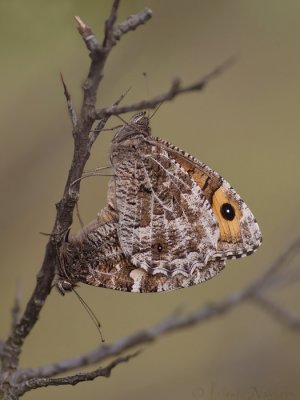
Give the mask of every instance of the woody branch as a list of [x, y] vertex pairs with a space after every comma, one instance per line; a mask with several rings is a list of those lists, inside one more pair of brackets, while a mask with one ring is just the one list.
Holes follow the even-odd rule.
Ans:
[[103, 377], [107, 378], [110, 377], [112, 370], [118, 365], [125, 362], [129, 361], [131, 358], [136, 356], [140, 352], [136, 352], [132, 354], [127, 356], [121, 356], [109, 363], [106, 367], [102, 368], [98, 368], [93, 371], [85, 373], [81, 373], [61, 378], [49, 378], [41, 377], [27, 380], [20, 383], [17, 388], [17, 394], [20, 396], [31, 390], [43, 387], [52, 386], [72, 385], [73, 386], [79, 383], [84, 382], [91, 381], [99, 377]]
[[[78, 117], [73, 108], [68, 90], [64, 84], [65, 94], [73, 126], [74, 150], [73, 157], [69, 171], [62, 199], [57, 204], [57, 213], [51, 235], [47, 245], [43, 263], [38, 274], [35, 288], [20, 319], [14, 323], [9, 336], [1, 348], [1, 357], [2, 373], [0, 379], [0, 397], [14, 398], [14, 389], [11, 377], [18, 368], [19, 358], [24, 341], [31, 331], [38, 319], [41, 310], [50, 292], [57, 260], [57, 251], [64, 233], [68, 230], [72, 222], [73, 210], [79, 197], [80, 181], [84, 167], [89, 157], [93, 141], [89, 136], [94, 120], [93, 116], [98, 89], [103, 76], [104, 67], [111, 50], [122, 35], [136, 28], [151, 18], [151, 10], [145, 10], [130, 17], [120, 24], [116, 24], [116, 16], [120, 1], [114, 0], [110, 15], [106, 22], [103, 42], [98, 41], [90, 28], [77, 17], [78, 29], [86, 45], [90, 52], [91, 62], [88, 74], [83, 87], [83, 99], [80, 112]], [[103, 127], [108, 118], [106, 117], [102, 119]], [[72, 185], [75, 180], [76, 184]]]
[[[179, 94], [196, 90], [201, 91], [209, 80], [222, 71], [226, 63], [194, 84], [183, 87], [177, 80], [167, 92], [148, 101], [143, 101], [121, 108], [118, 101], [112, 106], [96, 111], [96, 101], [99, 87], [104, 75], [104, 68], [108, 57], [112, 49], [123, 35], [145, 23], [151, 18], [152, 14], [150, 10], [146, 9], [134, 15], [130, 16], [121, 23], [116, 22], [120, 0], [114, 0], [112, 6], [110, 15], [105, 24], [104, 37], [103, 41], [98, 40], [91, 29], [80, 18], [76, 17], [79, 32], [82, 37], [90, 55], [91, 61], [87, 77], [83, 86], [83, 98], [79, 113], [77, 114], [72, 104], [71, 97], [63, 78], [62, 80], [69, 113], [73, 127], [72, 131], [74, 142], [74, 152], [62, 198], [56, 205], [57, 212], [51, 235], [46, 247], [43, 263], [37, 275], [36, 285], [25, 309], [24, 313], [16, 318], [14, 313], [14, 322], [9, 336], [6, 341], [1, 342], [1, 355], [0, 397], [11, 398], [17, 398], [19, 393], [16, 389], [15, 382], [12, 378], [18, 369], [19, 359], [24, 341], [35, 325], [51, 289], [57, 261], [57, 253], [64, 234], [72, 224], [73, 212], [79, 197], [80, 185], [80, 179], [87, 161], [90, 155], [91, 147], [111, 115], [116, 115], [129, 111], [134, 111], [146, 107], [152, 108], [164, 101], [171, 100]], [[97, 130], [92, 130], [93, 125], [98, 119]]]
[[[46, 248], [43, 264], [38, 274], [35, 288], [27, 304], [23, 315], [19, 315], [19, 300], [17, 296], [13, 314], [13, 322], [10, 334], [6, 341], [0, 341], [0, 355], [2, 367], [0, 378], [0, 398], [16, 399], [31, 389], [53, 385], [75, 384], [102, 376], [108, 377], [114, 367], [136, 355], [136, 353], [123, 357], [119, 357], [120, 353], [139, 345], [157, 340], [166, 333], [205, 322], [209, 319], [225, 313], [246, 300], [254, 300], [285, 322], [295, 327], [299, 325], [299, 319], [274, 303], [265, 292], [268, 286], [275, 283], [272, 278], [286, 261], [289, 255], [299, 249], [299, 242], [287, 251], [285, 256], [271, 267], [266, 274], [253, 284], [241, 291], [234, 293], [218, 304], [199, 308], [196, 312], [183, 316], [173, 316], [152, 327], [124, 338], [108, 346], [102, 346], [92, 352], [74, 358], [36, 369], [19, 369], [19, 359], [24, 341], [30, 333], [38, 319], [41, 310], [50, 292], [57, 260], [57, 252], [64, 233], [71, 227], [74, 208], [79, 197], [80, 180], [94, 142], [110, 117], [130, 111], [136, 111], [147, 108], [154, 108], [162, 102], [171, 100], [181, 93], [203, 90], [207, 82], [224, 70], [232, 60], [228, 61], [191, 85], [183, 86], [179, 80], [175, 80], [168, 91], [149, 100], [144, 100], [130, 105], [120, 106], [118, 100], [114, 105], [96, 110], [96, 100], [99, 87], [104, 75], [104, 68], [110, 52], [123, 35], [145, 23], [151, 18], [152, 12], [147, 9], [129, 17], [120, 23], [116, 22], [119, 0], [114, 0], [110, 15], [105, 24], [104, 39], [99, 41], [90, 28], [80, 18], [76, 17], [79, 32], [90, 53], [91, 62], [88, 74], [83, 87], [83, 100], [78, 115], [74, 109], [68, 89], [62, 77], [68, 109], [73, 128], [74, 152], [62, 198], [57, 204], [57, 213], [51, 236]], [[52, 378], [57, 375], [104, 360], [113, 355], [117, 358], [106, 367], [99, 368], [94, 371], [62, 378]], [[97, 130], [91, 129], [97, 120]]]

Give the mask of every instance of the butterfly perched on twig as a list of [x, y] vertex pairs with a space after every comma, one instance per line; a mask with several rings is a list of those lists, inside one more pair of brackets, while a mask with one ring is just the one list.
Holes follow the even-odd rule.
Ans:
[[91, 285], [133, 292], [153, 292], [166, 291], [197, 284], [213, 277], [225, 267], [226, 259], [238, 258], [252, 254], [259, 246], [262, 240], [260, 229], [250, 209], [227, 181], [205, 164], [164, 140], [152, 137], [148, 116], [143, 112], [134, 116], [128, 124], [124, 124], [116, 133], [112, 141], [110, 155], [113, 172], [108, 195], [108, 205], [102, 212], [97, 220], [63, 245], [57, 275], [56, 285], [62, 293], [71, 289], [78, 282], [83, 282]]

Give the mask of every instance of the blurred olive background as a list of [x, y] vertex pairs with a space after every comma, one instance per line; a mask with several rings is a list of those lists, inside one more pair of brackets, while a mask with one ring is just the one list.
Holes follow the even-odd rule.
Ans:
[[[228, 294], [243, 287], [264, 271], [299, 233], [299, 161], [300, 13], [300, 1], [192, 0], [180, 1], [137, 0], [122, 2], [119, 14], [120, 21], [147, 6], [153, 10], [153, 19], [134, 33], [127, 34], [114, 49], [107, 65], [98, 101], [100, 106], [109, 105], [130, 87], [125, 104], [160, 93], [168, 88], [173, 77], [181, 77], [184, 83], [191, 83], [232, 55], [238, 54], [237, 63], [208, 85], [204, 92], [185, 95], [163, 105], [152, 121], [153, 133], [183, 148], [221, 173], [240, 193], [257, 217], [264, 236], [263, 246], [254, 256], [228, 263], [228, 267], [219, 277], [199, 286], [169, 293], [142, 295], [123, 293], [85, 286], [80, 288], [80, 293], [101, 320], [107, 343], [158, 322], [179, 307], [186, 311], [221, 299]], [[0, 337], [6, 337], [10, 324], [10, 314], [17, 281], [22, 289], [24, 307], [35, 283], [35, 276], [41, 264], [47, 239], [38, 232], [51, 232], [55, 214], [55, 205], [62, 193], [73, 148], [70, 124], [58, 72], [63, 72], [77, 110], [81, 99], [81, 88], [89, 63], [87, 51], [75, 27], [73, 16], [78, 15], [101, 36], [105, 19], [110, 9], [111, 0], [70, 1], [2, 0], [0, 6], [1, 72], [0, 76], [1, 176], [1, 224]], [[139, 357], [115, 369], [110, 379], [100, 379], [74, 387], [41, 389], [26, 395], [28, 399], [51, 399], [55, 396], [71, 399], [154, 399], [298, 399], [300, 394], [299, 371], [300, 349], [300, 333], [287, 328], [256, 306], [246, 303], [226, 315], [194, 328], [167, 335], [154, 344], [147, 346]], [[22, 367], [44, 365], [88, 351], [99, 345], [99, 337], [90, 319], [74, 295], [62, 297], [54, 290], [41, 313], [40, 320], [25, 343], [22, 359]], [[105, 203], [107, 178], [93, 177], [83, 181], [79, 206], [82, 219], [88, 224]], [[87, 168], [94, 168], [108, 164], [108, 147], [112, 133], [106, 132], [97, 141]], [[279, 302], [288, 306], [293, 313], [299, 313], [299, 285], [272, 294]], [[110, 126], [120, 124], [118, 119], [111, 119]], [[76, 217], [73, 230], [80, 229]]]

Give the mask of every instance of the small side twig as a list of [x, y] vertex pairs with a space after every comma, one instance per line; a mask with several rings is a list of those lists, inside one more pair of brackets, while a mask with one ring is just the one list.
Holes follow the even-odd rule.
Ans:
[[148, 21], [152, 16], [152, 12], [150, 9], [146, 8], [144, 10], [134, 15], [130, 15], [125, 21], [116, 25], [113, 31], [113, 36], [115, 40], [118, 40], [125, 34], [136, 29], [136, 27], [141, 25]]
[[262, 293], [256, 293], [255, 297], [254, 295], [253, 298], [254, 302], [255, 301], [261, 306], [277, 318], [292, 328], [300, 328], [300, 316], [295, 315], [291, 313], [288, 309], [277, 303], [264, 294]]
[[112, 6], [110, 15], [105, 24], [105, 33], [103, 42], [103, 46], [104, 48], [108, 47], [112, 47], [113, 43], [112, 41], [113, 37], [113, 31], [117, 16], [117, 12], [120, 2], [120, 0], [114, 0]]
[[202, 91], [208, 82], [219, 75], [235, 61], [235, 57], [231, 57], [209, 73], [204, 76], [194, 83], [186, 86], [182, 86], [179, 79], [174, 80], [169, 90], [166, 92], [153, 98], [148, 100], [144, 100], [130, 105], [120, 106], [113, 105], [112, 107], [101, 108], [101, 109], [96, 111], [95, 115], [95, 119], [101, 119], [106, 116], [115, 115], [119, 115], [123, 113], [145, 110], [146, 109], [153, 109], [162, 103], [166, 101], [170, 101], [180, 94], [196, 91]]
[[74, 108], [71, 100], [71, 96], [69, 92], [66, 84], [63, 77], [62, 73], [60, 73], [60, 76], [62, 84], [64, 89], [64, 93], [67, 103], [68, 112], [72, 123], [73, 128], [76, 128], [78, 122], [78, 118], [76, 112]]
[[[90, 138], [91, 142], [94, 142], [99, 134], [100, 132], [104, 130], [103, 128], [105, 124], [105, 122], [103, 125], [103, 120], [101, 119], [96, 126], [95, 129], [91, 130], [90, 134]], [[124, 93], [117, 99], [113, 105], [115, 106], [119, 105], [128, 93], [129, 92], [131, 88], [128, 88], [125, 93]], [[117, 129], [119, 127], [118, 125]], [[113, 127], [112, 129], [114, 129]]]
[[99, 46], [98, 42], [90, 27], [83, 22], [79, 16], [74, 17], [78, 25], [78, 30], [84, 41], [88, 49], [92, 52], [96, 50]]
[[112, 371], [115, 367], [121, 363], [127, 362], [132, 358], [138, 355], [140, 353], [139, 351], [126, 356], [119, 357], [114, 360], [104, 368], [98, 368], [95, 370], [90, 372], [77, 374], [60, 378], [36, 378], [30, 379], [24, 382], [18, 386], [17, 394], [20, 396], [29, 391], [34, 389], [51, 386], [71, 385], [73, 386], [78, 384], [82, 382], [91, 381], [99, 377], [103, 377], [107, 378], [110, 377]]

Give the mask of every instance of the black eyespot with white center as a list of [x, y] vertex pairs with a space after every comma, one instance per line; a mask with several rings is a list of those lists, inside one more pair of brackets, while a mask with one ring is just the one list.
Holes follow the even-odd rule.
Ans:
[[220, 209], [221, 214], [225, 220], [232, 221], [235, 217], [235, 211], [233, 206], [229, 203], [223, 203]]
[[160, 252], [163, 250], [163, 246], [159, 243], [157, 245], [157, 251]]

